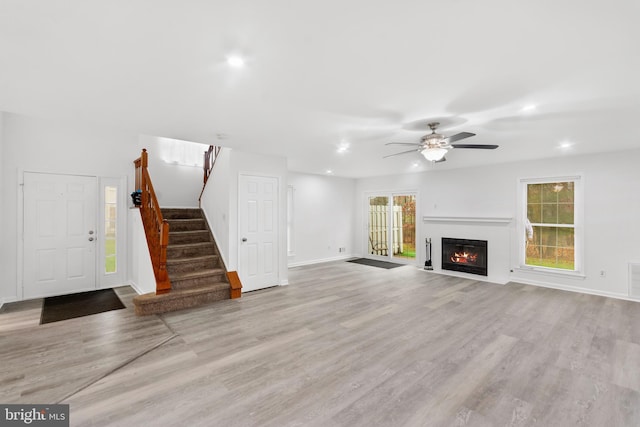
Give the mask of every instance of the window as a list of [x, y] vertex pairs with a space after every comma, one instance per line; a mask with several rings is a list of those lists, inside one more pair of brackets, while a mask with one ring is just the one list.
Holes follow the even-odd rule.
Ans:
[[100, 288], [106, 288], [121, 285], [127, 279], [123, 276], [126, 271], [127, 249], [126, 241], [127, 237], [127, 201], [126, 197], [127, 177], [100, 177], [99, 194], [100, 206], [98, 218], [99, 222], [95, 237], [97, 244], [97, 276]]
[[104, 244], [105, 264], [105, 273], [115, 273], [117, 270], [117, 256], [116, 252], [117, 248], [117, 241], [116, 237], [117, 229], [117, 187], [109, 186], [105, 186], [104, 192], [105, 204]]
[[416, 194], [406, 193], [395, 194], [389, 193], [387, 195], [375, 194], [369, 195], [367, 209], [368, 219], [367, 254], [391, 258], [397, 260], [412, 261], [416, 260]]
[[295, 191], [293, 186], [288, 186], [287, 189], [287, 252], [290, 257], [294, 255], [294, 194]]
[[535, 180], [523, 180], [522, 192], [524, 197], [523, 222], [524, 226], [522, 250], [522, 264], [527, 267], [555, 269], [561, 271], [577, 272], [581, 270], [581, 238], [580, 234], [581, 206], [580, 177], [575, 177]]
[[204, 161], [204, 153], [208, 150], [208, 145], [186, 141], [167, 138], [158, 138], [159, 143], [158, 147], [160, 156], [166, 163], [184, 166], [203, 167]]

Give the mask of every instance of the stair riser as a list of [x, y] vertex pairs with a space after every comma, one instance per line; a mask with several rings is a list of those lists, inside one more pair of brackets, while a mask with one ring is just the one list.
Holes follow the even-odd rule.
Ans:
[[210, 259], [198, 260], [186, 262], [174, 263], [176, 264], [168, 263], [167, 266], [167, 270], [171, 278], [171, 273], [176, 273], [191, 272], [199, 270], [207, 269], [211, 269], [219, 267], [218, 262], [218, 257], [214, 257]]
[[170, 232], [188, 231], [205, 230], [207, 229], [205, 223], [203, 219], [195, 219], [191, 220], [169, 220]]
[[227, 280], [224, 273], [220, 273], [204, 277], [193, 278], [176, 281], [171, 281], [172, 289], [191, 289], [207, 285], [212, 285], [216, 283], [222, 282]]
[[135, 305], [135, 313], [140, 316], [145, 315], [156, 314], [185, 309], [211, 303], [218, 301], [225, 300], [230, 298], [230, 292], [227, 288], [226, 290], [217, 290], [207, 293], [176, 300], [174, 300], [169, 303], [160, 300], [156, 303], [153, 303], [141, 305]]
[[197, 231], [195, 232], [188, 232], [188, 234], [175, 234], [170, 232], [169, 237], [169, 244], [186, 244], [195, 243], [210, 242], [210, 236], [208, 231]]
[[[162, 209], [163, 216], [170, 224], [169, 245], [167, 249], [167, 268], [172, 286], [171, 292], [164, 294], [149, 293], [134, 298], [135, 312], [140, 315], [169, 312], [202, 305], [231, 298], [230, 286], [216, 249], [215, 243], [208, 229], [202, 213], [199, 209]], [[207, 257], [203, 259], [191, 259], [197, 257]], [[180, 276], [191, 276], [188, 278], [180, 278]]]
[[170, 244], [167, 248], [167, 258], [170, 259], [182, 258], [191, 257], [211, 255], [216, 254], [214, 245], [215, 244], [211, 243], [206, 245], [200, 245], [193, 247], [172, 247]]
[[201, 210], [197, 209], [173, 209], [169, 208], [167, 209], [161, 209], [162, 213], [164, 219], [177, 219], [198, 218], [202, 218], [202, 214]]

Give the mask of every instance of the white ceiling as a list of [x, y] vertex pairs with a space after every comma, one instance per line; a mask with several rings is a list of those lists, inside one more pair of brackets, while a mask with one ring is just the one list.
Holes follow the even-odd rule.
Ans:
[[[640, 55], [640, 4], [637, 0], [595, 1], [569, 0], [430, 0], [424, 1], [339, 0], [308, 1], [280, 0], [146, 0], [0, 0], [0, 110], [36, 116], [85, 121], [157, 136], [224, 145], [244, 150], [287, 156], [290, 170], [318, 173], [331, 169], [336, 176], [358, 177], [501, 162], [640, 147]], [[388, 141], [418, 142], [433, 118], [443, 122], [440, 131], [447, 136], [465, 130], [478, 135], [463, 142], [501, 145], [497, 150], [453, 150], [444, 164], [428, 164], [417, 152], [382, 160], [382, 156], [404, 150], [383, 145]], [[230, 67], [225, 59], [232, 54], [243, 55], [247, 64], [240, 69]], [[341, 142], [350, 144], [346, 153], [336, 152]], [[537, 105], [534, 111], [522, 112], [527, 105]], [[565, 141], [572, 144], [569, 148], [558, 148]], [[228, 135], [219, 142], [217, 134]]]

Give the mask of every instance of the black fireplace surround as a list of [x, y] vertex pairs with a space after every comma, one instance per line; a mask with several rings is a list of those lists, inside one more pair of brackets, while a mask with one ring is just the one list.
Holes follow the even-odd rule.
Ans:
[[442, 237], [442, 269], [486, 276], [488, 275], [487, 268], [487, 241], [483, 240], [474, 240]]

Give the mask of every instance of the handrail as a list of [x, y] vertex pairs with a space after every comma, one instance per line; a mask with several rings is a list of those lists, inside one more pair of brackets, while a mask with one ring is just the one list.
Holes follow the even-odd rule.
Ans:
[[201, 199], [214, 166], [219, 154], [221, 147], [219, 146], [210, 145], [207, 151], [204, 152], [204, 156], [203, 171], [204, 172], [203, 185], [199, 198], [199, 206], [201, 203]]
[[140, 158], [134, 160], [135, 172], [135, 190], [141, 192], [141, 201], [140, 210], [148, 246], [150, 253], [156, 281], [156, 294], [161, 294], [168, 293], [171, 289], [171, 285], [166, 267], [167, 249], [169, 238], [169, 225], [168, 221], [164, 220], [156, 196], [150, 176], [148, 172], [148, 157], [147, 150], [143, 148]]

